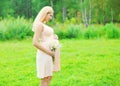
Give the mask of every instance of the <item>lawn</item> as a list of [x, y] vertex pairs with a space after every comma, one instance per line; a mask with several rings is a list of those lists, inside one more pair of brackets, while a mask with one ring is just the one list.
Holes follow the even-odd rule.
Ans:
[[[85, 40], [65, 39], [60, 41], [62, 45], [61, 52], [61, 71], [57, 73], [54, 74], [51, 84], [51, 86], [120, 86], [120, 40], [116, 39], [108, 40], [103, 39], [95, 40]], [[39, 82], [39, 80], [36, 76], [36, 56], [35, 58], [36, 53], [36, 49], [33, 47], [31, 39], [25, 39], [27, 40], [23, 40], [17, 41], [19, 40], [4, 41], [0, 41], [0, 86], [38, 86]]]

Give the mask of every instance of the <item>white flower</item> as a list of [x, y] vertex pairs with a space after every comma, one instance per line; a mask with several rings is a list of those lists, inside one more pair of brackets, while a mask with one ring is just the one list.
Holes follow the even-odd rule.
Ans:
[[54, 51], [61, 46], [58, 40], [55, 40], [50, 43], [50, 47], [51, 51]]

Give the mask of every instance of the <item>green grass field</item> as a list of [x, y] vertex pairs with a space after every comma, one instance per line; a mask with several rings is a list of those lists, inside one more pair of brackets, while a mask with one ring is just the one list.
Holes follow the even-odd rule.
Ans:
[[[54, 74], [51, 84], [51, 86], [120, 86], [120, 40], [84, 40], [66, 39], [61, 41], [62, 46], [61, 51], [61, 69], [63, 69], [59, 72]], [[5, 41], [1, 41], [0, 44], [0, 86], [38, 86], [39, 82], [39, 80], [36, 76], [36, 50], [33, 46], [32, 43], [32, 39], [26, 39], [28, 40], [24, 40], [18, 41], [19, 40]]]

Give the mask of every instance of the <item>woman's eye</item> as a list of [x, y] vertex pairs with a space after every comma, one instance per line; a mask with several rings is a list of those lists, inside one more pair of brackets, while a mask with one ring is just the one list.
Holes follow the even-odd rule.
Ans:
[[49, 15], [52, 17], [53, 17], [53, 15]]

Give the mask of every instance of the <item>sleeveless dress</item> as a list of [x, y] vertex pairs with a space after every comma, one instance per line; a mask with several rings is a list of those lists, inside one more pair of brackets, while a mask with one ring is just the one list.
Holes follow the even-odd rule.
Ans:
[[[52, 73], [60, 70], [60, 47], [59, 47], [55, 50], [55, 54], [54, 61], [53, 60], [52, 56], [51, 56], [40, 50], [37, 50], [36, 60], [37, 72], [37, 77], [39, 78], [43, 78], [48, 76], [52, 76], [54, 74]], [[40, 45], [49, 50], [52, 50], [50, 49], [50, 45], [53, 41], [57, 41], [60, 42], [58, 40], [54, 39], [54, 32], [52, 28], [44, 24], [43, 25], [43, 30], [40, 37], [40, 42], [39, 40]]]

